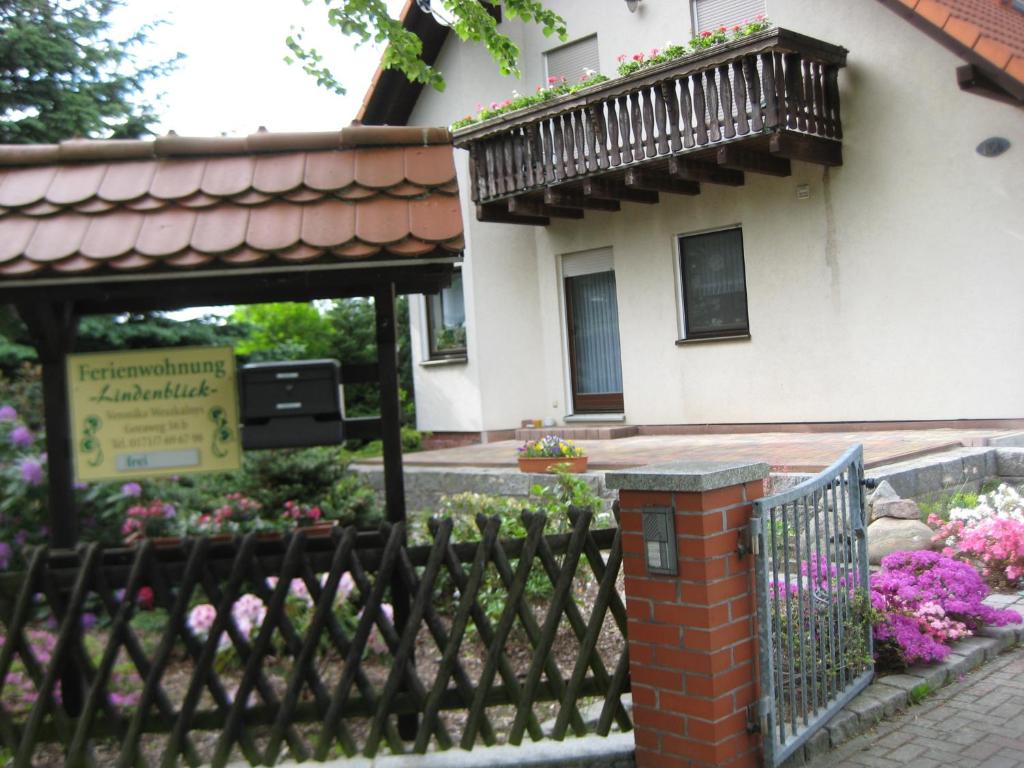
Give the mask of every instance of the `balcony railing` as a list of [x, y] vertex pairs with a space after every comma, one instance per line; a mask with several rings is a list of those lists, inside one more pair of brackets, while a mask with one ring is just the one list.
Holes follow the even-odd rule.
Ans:
[[846, 63], [846, 49], [783, 29], [774, 29], [538, 105], [457, 130], [454, 144], [470, 150], [471, 187], [479, 220], [545, 225], [552, 216], [580, 218], [584, 209], [618, 210], [620, 200], [655, 204], [659, 193], [698, 194], [701, 182], [741, 185], [746, 171], [789, 176], [791, 159], [836, 166], [842, 163], [838, 70]]

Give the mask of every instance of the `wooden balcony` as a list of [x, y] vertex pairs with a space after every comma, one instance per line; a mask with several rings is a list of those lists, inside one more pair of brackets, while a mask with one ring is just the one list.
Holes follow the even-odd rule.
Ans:
[[791, 159], [831, 166], [842, 164], [838, 71], [846, 62], [847, 49], [777, 28], [547, 102], [458, 130], [453, 138], [456, 146], [470, 150], [471, 187], [479, 221], [547, 225], [553, 217], [582, 218], [584, 210], [617, 211], [621, 201], [655, 204], [662, 193], [697, 195], [702, 183], [742, 186], [746, 171], [787, 177]]

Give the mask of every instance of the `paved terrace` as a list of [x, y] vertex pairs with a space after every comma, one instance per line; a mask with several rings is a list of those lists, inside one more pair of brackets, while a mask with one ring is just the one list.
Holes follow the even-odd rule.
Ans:
[[[1019, 430], [979, 429], [924, 429], [917, 430], [860, 431], [803, 433], [779, 432], [701, 435], [654, 435], [601, 440], [574, 440], [590, 457], [589, 467], [598, 470], [626, 468], [680, 459], [718, 461], [767, 461], [775, 472], [799, 472], [816, 471], [827, 466], [853, 444], [863, 443], [866, 469], [962, 447], [982, 447], [1023, 433]], [[443, 468], [448, 467], [514, 468], [520, 441], [509, 440], [406, 454], [404, 460], [407, 467]], [[381, 463], [377, 460], [365, 463]]]

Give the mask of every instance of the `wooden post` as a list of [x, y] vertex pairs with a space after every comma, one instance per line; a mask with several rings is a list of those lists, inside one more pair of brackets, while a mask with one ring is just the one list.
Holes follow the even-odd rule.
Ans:
[[[49, 540], [52, 548], [71, 549], [79, 542], [79, 522], [74, 497], [74, 475], [70, 440], [73, 433], [67, 395], [66, 355], [73, 349], [79, 319], [71, 302], [51, 304], [18, 305], [17, 310], [31, 332], [42, 367], [48, 478]], [[60, 674], [63, 705], [69, 715], [78, 716], [84, 703], [81, 675], [69, 653]]]
[[[376, 336], [378, 361], [386, 516], [389, 523], [404, 523], [406, 519], [401, 437], [401, 417], [398, 372], [395, 297], [394, 283], [389, 283], [375, 293]], [[400, 637], [407, 626], [410, 613], [410, 593], [396, 571], [391, 587], [391, 596], [396, 630]], [[418, 724], [416, 715], [403, 715], [398, 718], [401, 738], [409, 740], [415, 738]]]

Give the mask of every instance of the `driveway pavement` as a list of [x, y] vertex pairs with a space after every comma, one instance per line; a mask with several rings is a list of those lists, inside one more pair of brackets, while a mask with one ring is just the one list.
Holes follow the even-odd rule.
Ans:
[[893, 766], [911, 766], [915, 768], [937, 768], [942, 765], [960, 768], [1016, 768], [1024, 765], [1024, 648], [1019, 648], [1001, 656], [939, 691], [918, 705], [893, 718], [882, 722], [875, 728], [807, 764], [815, 768], [889, 768]]

